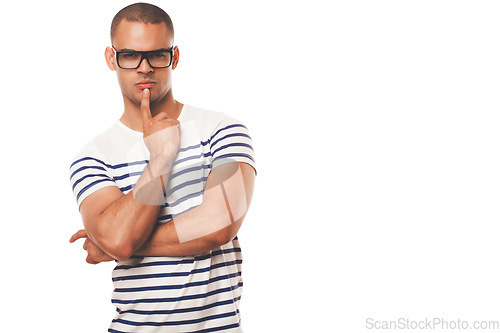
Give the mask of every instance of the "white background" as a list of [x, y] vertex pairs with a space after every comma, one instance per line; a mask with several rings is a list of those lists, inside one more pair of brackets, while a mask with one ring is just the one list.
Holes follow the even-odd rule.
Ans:
[[[500, 190], [500, 99], [500, 4], [496, 1], [257, 1], [178, 1], [155, 1], [172, 16], [182, 59], [174, 74], [174, 96], [182, 102], [227, 113], [244, 121], [252, 134], [259, 172], [251, 210], [240, 232], [244, 258], [244, 291], [241, 308], [245, 332], [365, 332], [367, 318], [378, 320], [441, 318], [448, 320], [500, 320], [499, 210]], [[110, 302], [112, 262], [95, 266], [86, 265], [82, 243], [68, 244], [68, 239], [82, 224], [68, 180], [68, 164], [84, 143], [111, 125], [122, 113], [122, 101], [115, 75], [106, 68], [103, 55], [109, 43], [109, 25], [114, 14], [131, 1], [42, 2], [18, 1], [2, 6], [0, 65], [2, 181], [0, 226], [2, 325], [13, 324], [12, 331], [105, 332], [115, 310]]]

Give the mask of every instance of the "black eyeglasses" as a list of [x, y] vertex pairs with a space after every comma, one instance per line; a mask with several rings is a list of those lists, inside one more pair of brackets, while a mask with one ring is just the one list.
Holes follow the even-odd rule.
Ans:
[[161, 49], [150, 51], [146, 51], [124, 50], [120, 51], [116, 50], [113, 45], [113, 48], [116, 52], [116, 57], [118, 66], [123, 69], [137, 69], [141, 64], [144, 58], [146, 59], [150, 67], [155, 68], [168, 68], [172, 63], [174, 46], [168, 49]]

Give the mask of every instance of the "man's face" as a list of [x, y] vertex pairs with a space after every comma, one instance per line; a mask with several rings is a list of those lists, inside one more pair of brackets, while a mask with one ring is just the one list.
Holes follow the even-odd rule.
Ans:
[[[144, 58], [137, 69], [123, 69], [119, 67], [116, 62], [115, 52], [111, 48], [107, 48], [106, 55], [108, 65], [112, 70], [116, 70], [119, 84], [125, 98], [135, 104], [141, 104], [142, 90], [146, 87], [150, 89], [151, 95], [151, 104], [163, 101], [172, 87], [171, 72], [177, 66], [178, 54], [174, 53], [174, 58], [170, 67], [166, 68], [152, 68]], [[156, 24], [137, 22], [130, 22], [125, 19], [120, 22], [113, 38], [113, 47], [118, 51], [122, 50], [149, 51], [163, 49], [171, 49], [173, 42], [169, 31], [165, 23]]]

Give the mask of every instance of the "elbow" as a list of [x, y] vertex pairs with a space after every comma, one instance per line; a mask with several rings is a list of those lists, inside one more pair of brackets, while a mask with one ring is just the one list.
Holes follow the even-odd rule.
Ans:
[[115, 258], [119, 261], [123, 261], [128, 259], [134, 254], [135, 250], [134, 246], [133, 245], [130, 241], [123, 237], [121, 238], [118, 237], [112, 241], [110, 245], [109, 254]]
[[232, 220], [230, 225], [216, 232], [214, 237], [213, 239], [217, 246], [221, 246], [226, 244], [230, 242], [236, 237], [239, 230], [243, 222], [244, 217], [245, 217], [246, 213], [243, 216], [239, 217], [236, 221]]
[[87, 232], [98, 247], [110, 256], [119, 261], [128, 260], [142, 244], [140, 243], [141, 239], [133, 235], [131, 230], [129, 230], [122, 228], [118, 228], [109, 223], [103, 223], [106, 221], [97, 220], [85, 227]]
[[236, 228], [235, 224], [233, 222], [233, 224], [220, 230], [215, 233], [214, 242], [217, 246], [221, 246], [226, 244], [232, 241], [236, 236], [239, 228]]
[[217, 232], [214, 242], [216, 246], [221, 246], [226, 244], [230, 242], [235, 237], [230, 237], [229, 233], [228, 233], [224, 231], [221, 231]]
[[217, 242], [219, 246], [225, 245], [226, 244], [230, 242], [236, 237], [239, 230], [242, 225], [244, 219], [246, 215], [246, 210], [233, 218], [233, 215], [231, 218], [231, 224], [228, 226], [220, 230], [217, 237]]
[[110, 255], [119, 261], [123, 261], [128, 259], [132, 256], [134, 252], [128, 248], [124, 246], [120, 246], [122, 247], [115, 247], [117, 248], [113, 249], [113, 253], [110, 253]]
[[102, 237], [98, 238], [98, 246], [105, 252], [112, 257], [119, 261], [128, 260], [134, 253], [134, 248], [130, 241], [125, 237], [123, 237], [117, 234], [109, 235], [107, 237]]

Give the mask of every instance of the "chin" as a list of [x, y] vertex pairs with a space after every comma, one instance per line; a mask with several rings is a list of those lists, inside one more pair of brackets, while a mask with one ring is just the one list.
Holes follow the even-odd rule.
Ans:
[[126, 92], [122, 91], [122, 95], [125, 101], [128, 101], [133, 104], [138, 105], [140, 106], [142, 98], [141, 93], [142, 95], [142, 91], [139, 93], [133, 94], [128, 91]]
[[150, 98], [151, 104], [152, 105], [153, 105], [157, 103], [160, 103], [166, 100], [168, 96], [168, 94], [164, 93], [166, 94], [161, 95], [159, 94], [155, 94], [151, 95], [151, 100]]

